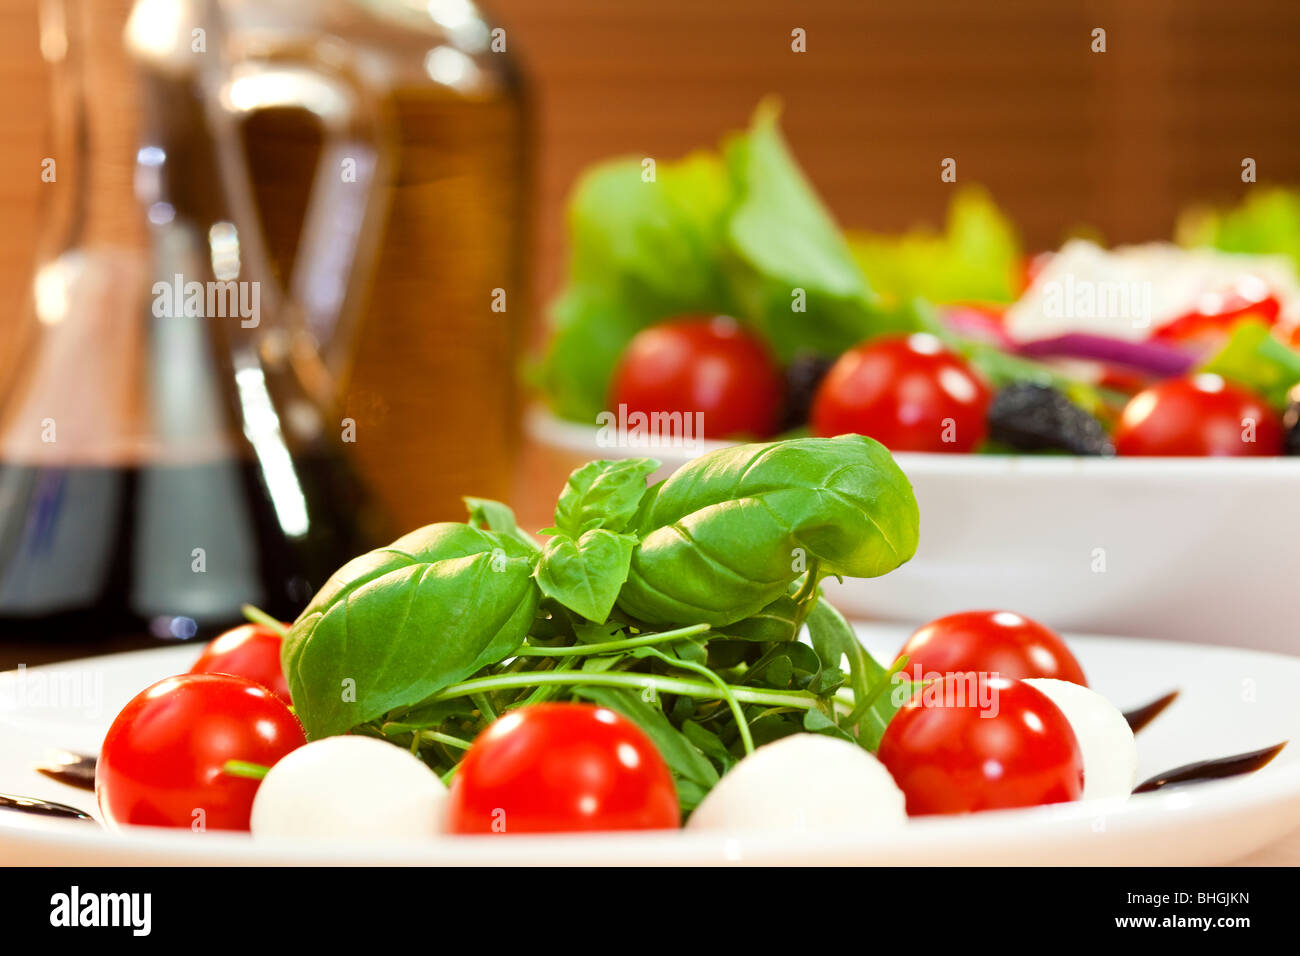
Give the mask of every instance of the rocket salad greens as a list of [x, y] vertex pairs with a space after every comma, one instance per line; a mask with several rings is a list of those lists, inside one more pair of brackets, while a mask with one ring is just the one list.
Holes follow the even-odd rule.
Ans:
[[[449, 774], [478, 733], [503, 713], [524, 705], [574, 698], [604, 705], [632, 720], [655, 742], [673, 773], [683, 808], [690, 810], [735, 762], [761, 744], [802, 730], [825, 734], [874, 749], [895, 705], [886, 691], [892, 674], [866, 654], [843, 618], [822, 598], [818, 582], [828, 575], [878, 576], [911, 559], [918, 540], [918, 511], [909, 482], [882, 445], [860, 435], [732, 447], [697, 459], [660, 484], [645, 486], [657, 463], [648, 459], [592, 462], [574, 472], [560, 496], [544, 547], [518, 529], [506, 505], [470, 498], [470, 521], [430, 525], [346, 564], [318, 593], [285, 637], [282, 660], [296, 710], [310, 739], [354, 731], [408, 747], [438, 773]], [[806, 624], [811, 643], [796, 640]]]

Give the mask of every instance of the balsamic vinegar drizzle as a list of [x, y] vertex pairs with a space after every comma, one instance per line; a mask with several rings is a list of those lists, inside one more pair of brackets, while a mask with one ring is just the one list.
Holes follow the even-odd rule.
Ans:
[[1136, 733], [1148, 725], [1174, 701], [1180, 692], [1175, 690], [1143, 706], [1124, 712], [1123, 716], [1129, 725], [1131, 730]]
[[94, 791], [97, 757], [61, 750], [57, 750], [50, 753], [42, 763], [38, 764], [35, 768], [41, 774], [62, 783], [82, 789]]
[[82, 811], [67, 805], [34, 798], [0, 793], [0, 809], [5, 809], [45, 816], [74, 819], [95, 822], [93, 817]]
[[1196, 762], [1178, 767], [1157, 775], [1138, 785], [1133, 792], [1138, 793], [1151, 792], [1162, 788], [1223, 778], [1254, 772], [1268, 764], [1286, 745], [1287, 740], [1279, 744], [1242, 754]]

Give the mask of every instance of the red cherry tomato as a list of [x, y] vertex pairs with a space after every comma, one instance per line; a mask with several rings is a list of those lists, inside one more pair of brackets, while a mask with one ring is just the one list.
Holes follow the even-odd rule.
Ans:
[[242, 677], [213, 674], [186, 674], [159, 681], [132, 699], [114, 720], [103, 743], [96, 771], [96, 795], [103, 815], [113, 823], [221, 830], [247, 830], [258, 780], [231, 775], [222, 770], [228, 760], [239, 760], [269, 766], [306, 741], [301, 726], [290, 710], [267, 689]]
[[673, 781], [666, 765], [651, 741], [638, 727], [610, 709], [584, 704], [558, 703], [523, 707], [500, 718], [476, 739], [456, 771], [449, 796], [448, 827], [452, 833], [477, 834], [673, 828], [680, 826], [680, 812]]
[[236, 627], [222, 634], [209, 643], [191, 669], [189, 673], [218, 673], [244, 677], [267, 688], [286, 704], [291, 703], [288, 685], [282, 670], [280, 658], [282, 639], [279, 633], [266, 625], [250, 623]]
[[1082, 792], [1082, 760], [1078, 742], [1065, 716], [1045, 695], [1021, 681], [1002, 678], [985, 678], [977, 685], [975, 674], [951, 675], [916, 692], [892, 719], [883, 736], [877, 755], [905, 795], [909, 815], [964, 812], [1040, 805], [1077, 800]]
[[938, 674], [977, 672], [1015, 679], [1048, 678], [1064, 680], [1087, 686], [1083, 670], [1064, 642], [1054, 631], [1035, 621], [1013, 612], [988, 610], [961, 612], [936, 619], [923, 626], [912, 635], [899, 653], [908, 657], [907, 673]]
[[730, 318], [720, 317], [711, 319], [685, 319], [662, 324], [640, 332], [631, 340], [615, 371], [610, 398], [615, 407], [626, 406], [628, 413], [640, 412], [648, 416], [657, 413], [702, 414], [703, 438], [770, 437], [778, 429], [784, 386], [781, 370], [765, 345]]
[[1167, 380], [1138, 393], [1126, 404], [1115, 432], [1115, 445], [1118, 454], [1144, 456], [1272, 456], [1282, 454], [1283, 432], [1278, 414], [1256, 395], [1215, 375], [1197, 375], [1193, 377]]
[[859, 433], [873, 438], [895, 451], [968, 452], [986, 437], [990, 391], [961, 358], [945, 349], [937, 338], [922, 333], [909, 336], [878, 339], [845, 352], [826, 375], [814, 399], [811, 414], [812, 433], [826, 437], [847, 433]]

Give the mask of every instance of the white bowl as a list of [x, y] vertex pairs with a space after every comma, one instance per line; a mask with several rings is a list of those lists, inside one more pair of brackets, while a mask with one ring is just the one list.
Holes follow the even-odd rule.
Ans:
[[[1300, 458], [1245, 459], [1123, 458], [898, 453], [895, 458], [913, 484], [921, 513], [920, 545], [914, 560], [882, 578], [828, 583], [829, 596], [846, 614], [915, 623], [958, 610], [985, 608], [1013, 609], [1061, 630], [1137, 635], [1300, 653]], [[660, 478], [692, 458], [726, 444], [706, 441], [688, 449], [607, 447], [598, 442], [596, 427], [567, 422], [535, 409], [527, 419], [528, 434], [541, 446], [576, 463], [592, 458], [653, 457], [665, 462]]]

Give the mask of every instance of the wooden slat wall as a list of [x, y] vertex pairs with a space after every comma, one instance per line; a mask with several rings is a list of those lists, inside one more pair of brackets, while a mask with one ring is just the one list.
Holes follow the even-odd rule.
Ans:
[[[538, 111], [537, 275], [543, 297], [554, 290], [562, 270], [561, 212], [565, 192], [582, 165], [612, 153], [676, 156], [743, 124], [763, 93], [784, 99], [786, 132], [810, 175], [845, 224], [886, 230], [939, 219], [952, 188], [939, 182], [939, 160], [956, 157], [960, 182], [984, 181], [1015, 216], [1032, 245], [1052, 245], [1073, 224], [1092, 224], [1114, 241], [1166, 236], [1178, 205], [1202, 196], [1229, 199], [1241, 193], [1240, 162], [1245, 155], [1258, 160], [1260, 182], [1300, 182], [1300, 74], [1295, 60], [1300, 34], [1300, 4], [1292, 0], [1009, 0], [983, 4], [937, 0], [885, 3], [878, 0], [657, 0], [652, 4], [605, 0], [496, 0], [488, 3], [532, 74]], [[22, 295], [38, 213], [46, 86], [36, 41], [35, 0], [0, 0], [0, 299], [11, 314]], [[1098, 25], [1108, 30], [1108, 53], [1090, 53], [1090, 31]], [[790, 30], [807, 30], [808, 53], [790, 52]]]

